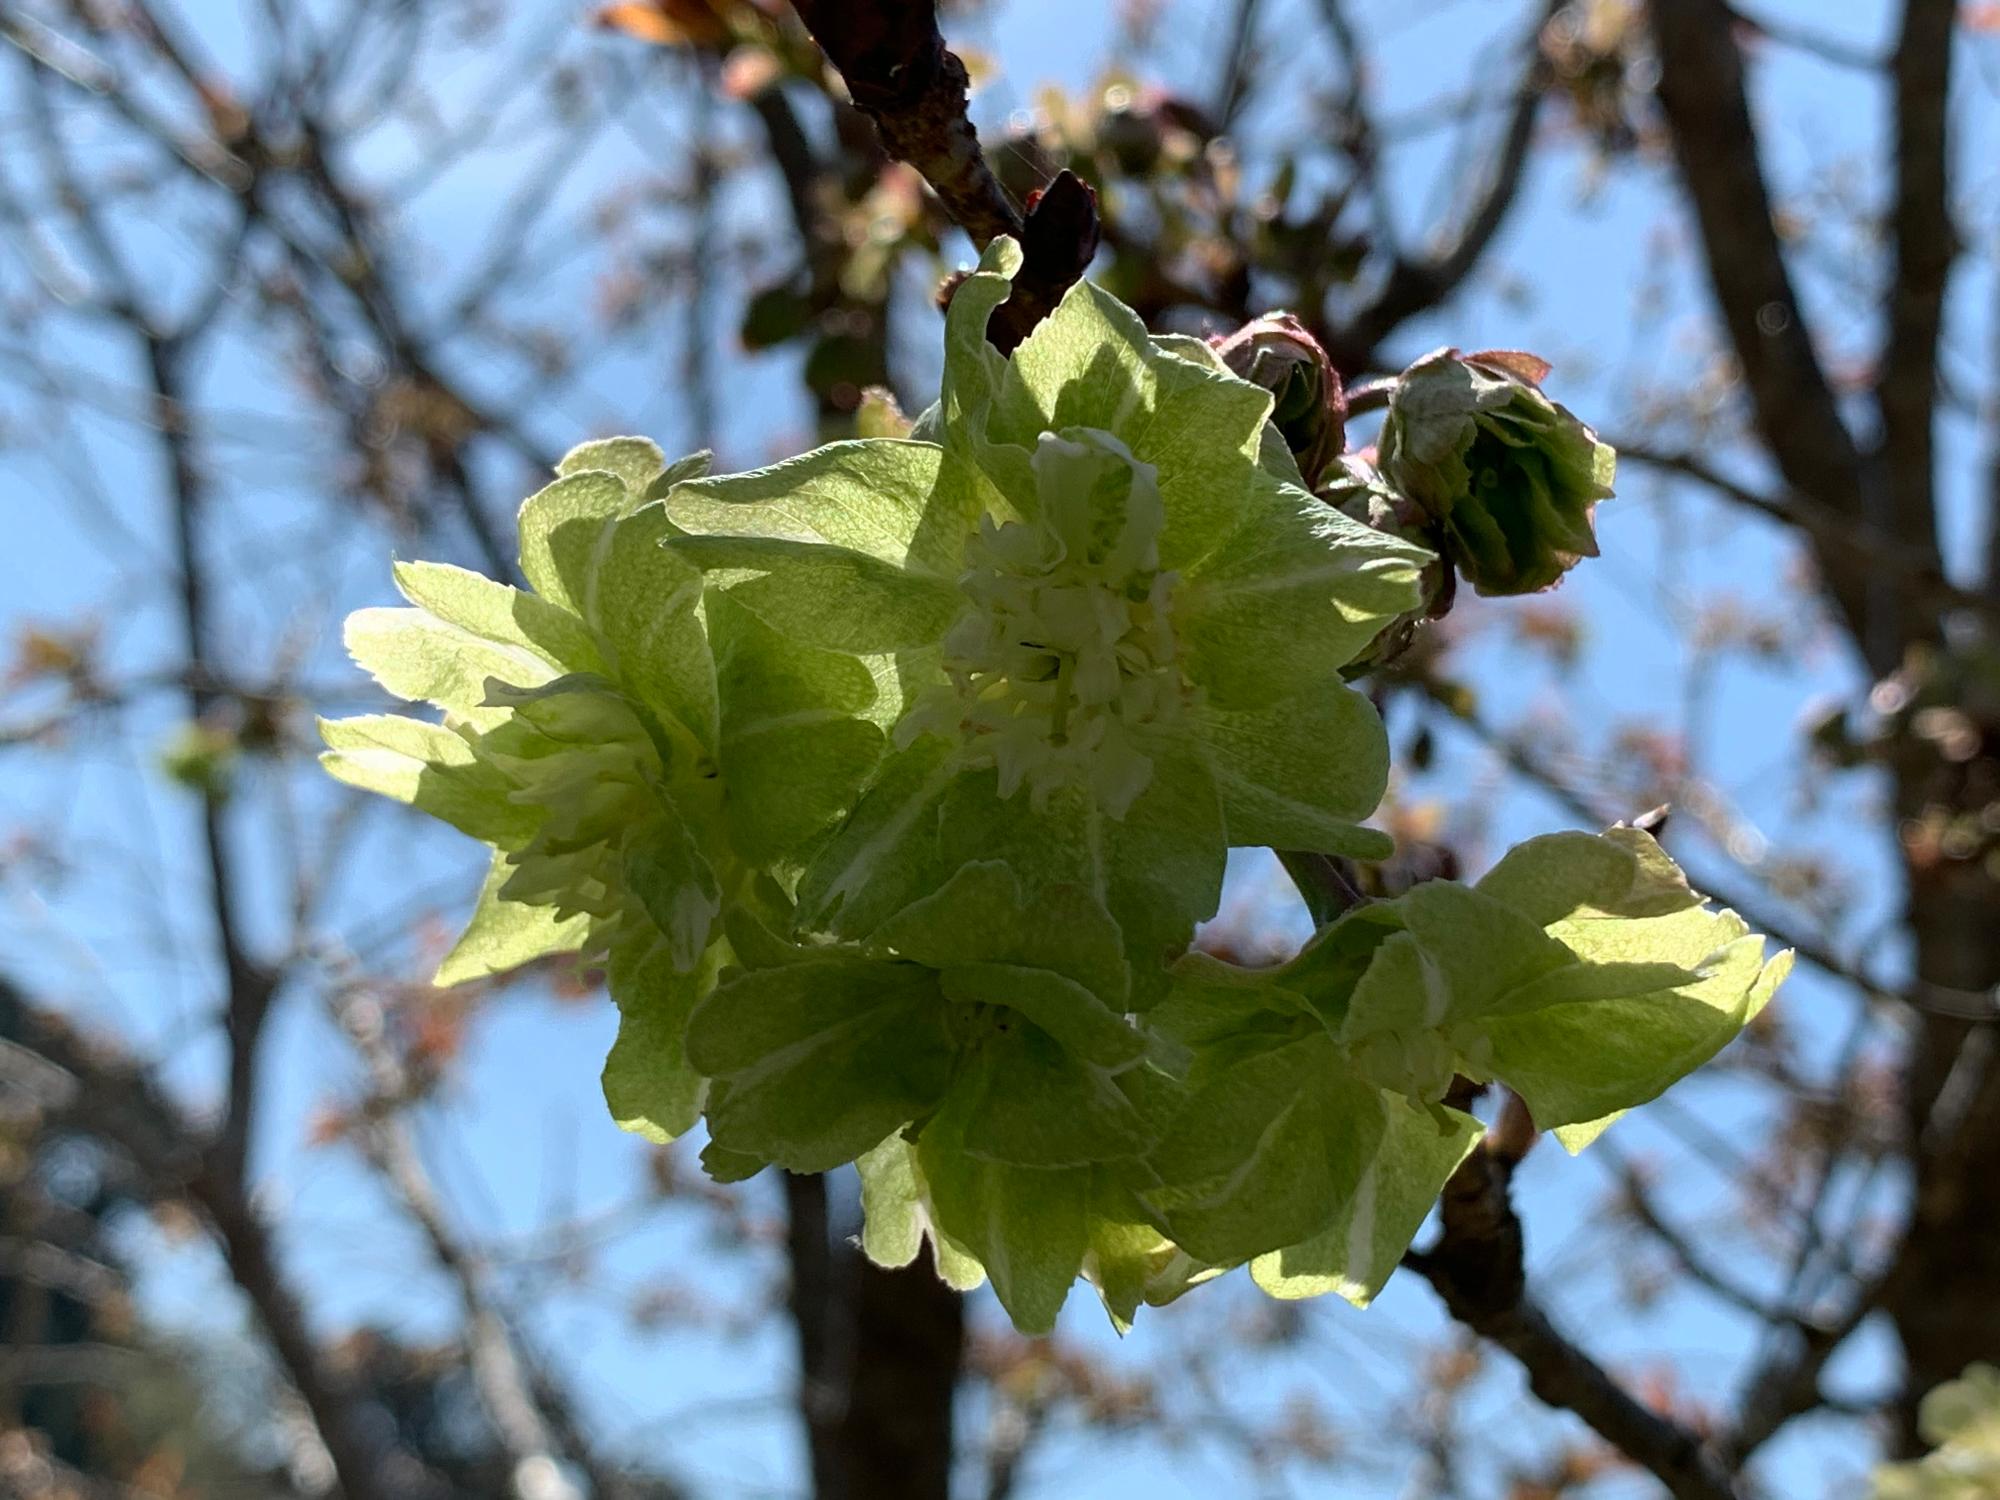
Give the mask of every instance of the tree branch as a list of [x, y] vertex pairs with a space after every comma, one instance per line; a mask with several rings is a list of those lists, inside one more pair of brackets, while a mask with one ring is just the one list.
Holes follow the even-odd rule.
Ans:
[[1808, 534], [1822, 569], [1840, 571], [1846, 584], [1857, 589], [1888, 572], [1899, 576], [1908, 600], [1937, 611], [1963, 609], [2000, 619], [2000, 601], [1954, 584], [1944, 572], [1934, 541], [1880, 528], [1866, 520], [1844, 518], [1808, 494], [1789, 491], [1770, 497], [1731, 478], [1700, 456], [1607, 437], [1622, 459], [1697, 481], [1733, 503]]
[[144, 1171], [147, 1191], [164, 1200], [185, 1195], [212, 1228], [232, 1278], [254, 1308], [281, 1365], [310, 1415], [334, 1468], [344, 1500], [391, 1500], [392, 1491], [385, 1477], [382, 1447], [370, 1432], [354, 1390], [322, 1362], [296, 1294], [277, 1265], [267, 1229], [235, 1182], [208, 1170], [202, 1137], [139, 1066], [88, 1042], [62, 1016], [23, 1003], [23, 1047], [65, 1075], [73, 1092], [67, 1109], [75, 1124], [117, 1147]]
[[1403, 1263], [1429, 1281], [1456, 1320], [1507, 1351], [1523, 1366], [1531, 1390], [1548, 1405], [1573, 1413], [1615, 1448], [1659, 1479], [1676, 1500], [1739, 1500], [1740, 1493], [1729, 1474], [1692, 1431], [1640, 1404], [1586, 1353], [1568, 1340], [1524, 1291], [1522, 1230], [1508, 1194], [1515, 1157], [1484, 1144], [1468, 1157], [1446, 1185], [1440, 1204], [1442, 1234], [1432, 1250], [1408, 1253]]
[[1886, 305], [1888, 333], [1876, 387], [1888, 504], [1885, 528], [1936, 561], [1939, 557], [1934, 488], [1934, 422], [1938, 385], [1938, 353], [1944, 296], [1958, 244], [1948, 202], [1947, 139], [1951, 60], [1955, 28], [1955, 0], [1906, 0], [1901, 33], [1893, 58], [1895, 138], [1895, 198], [1891, 219], [1895, 259]]
[[786, 1174], [784, 1182], [789, 1218], [787, 1248], [792, 1277], [788, 1301], [798, 1338], [801, 1372], [799, 1403], [806, 1424], [815, 1500], [948, 1500], [955, 1449], [953, 1410], [965, 1342], [963, 1299], [937, 1276], [925, 1257], [897, 1270], [875, 1266], [854, 1244], [836, 1242], [825, 1178]]
[[[458, 1238], [400, 1111], [414, 1094], [410, 1073], [385, 1035], [382, 1007], [374, 997], [346, 982], [332, 996], [333, 1015], [364, 1060], [372, 1092], [357, 1139], [367, 1159], [385, 1179], [421, 1231], [435, 1261], [458, 1291], [473, 1383], [508, 1462], [515, 1500], [581, 1500], [577, 1487], [564, 1475], [558, 1454], [557, 1424], [543, 1406], [551, 1391], [533, 1379], [531, 1364], [496, 1299], [486, 1263]], [[585, 1475], [595, 1500], [617, 1500], [627, 1487], [570, 1428], [576, 1443], [564, 1456]]]
[[[1548, 68], [1540, 46], [1541, 30], [1561, 5], [1561, 0], [1549, 0], [1536, 9], [1532, 26], [1522, 47], [1521, 78], [1503, 129], [1478, 181], [1457, 196], [1468, 205], [1456, 223], [1442, 228], [1432, 237], [1435, 247], [1418, 260], [1397, 252], [1386, 276], [1371, 297], [1342, 322], [1330, 328], [1324, 343], [1344, 375], [1367, 369], [1378, 347], [1403, 321], [1444, 301], [1470, 273], [1503, 225], [1523, 183]], [[1346, 24], [1337, 4], [1324, 0], [1329, 21]]]
[[1070, 172], [1061, 173], [1018, 214], [985, 161], [965, 104], [968, 81], [962, 62], [944, 46], [933, 0], [897, 0], [875, 5], [854, 5], [845, 0], [795, 0], [795, 10], [845, 81], [854, 104], [874, 122], [885, 152], [919, 170], [954, 220], [981, 249], [999, 235], [1019, 239], [1025, 256], [1010, 297], [989, 322], [988, 337], [1003, 353], [1009, 352], [1056, 304], [1087, 267], [1098, 247], [1099, 229], [1094, 193]]
[[[229, 1075], [222, 1122], [213, 1144], [213, 1171], [240, 1196], [247, 1192], [247, 1167], [260, 1041], [280, 977], [278, 971], [253, 958], [244, 943], [237, 905], [238, 891], [223, 799], [217, 790], [201, 793], [202, 842], [208, 867], [211, 906], [225, 978], [224, 1024], [229, 1046]], [[187, 639], [190, 713], [198, 721], [211, 711], [219, 696], [205, 684], [214, 666], [215, 625], [202, 546], [202, 530], [211, 497], [195, 455], [182, 362], [185, 346], [173, 339], [146, 332], [144, 339], [157, 428], [162, 446], [179, 577], [182, 624]]]
[[1795, 1312], [1771, 1302], [1735, 1281], [1712, 1263], [1686, 1232], [1672, 1222], [1654, 1200], [1641, 1171], [1608, 1141], [1599, 1141], [1593, 1150], [1618, 1181], [1622, 1203], [1645, 1230], [1664, 1247], [1682, 1273], [1719, 1299], [1760, 1321], [1782, 1327], [1805, 1327]]
[[[1745, 90], [1743, 60], [1732, 30], [1733, 14], [1723, 0], [1658, 0], [1647, 8], [1660, 67], [1658, 97], [1668, 123], [1679, 168], [1692, 204], [1711, 285], [1748, 391], [1754, 424], [1789, 486], [1849, 520], [1866, 514], [1859, 455], [1820, 364], [1780, 245]], [[1868, 590], [1829, 570], [1829, 585], [1847, 621], [1863, 633], [1869, 620]], [[1884, 638], [1862, 643], [1872, 666], [1886, 672], [1900, 654], [1900, 646]]]

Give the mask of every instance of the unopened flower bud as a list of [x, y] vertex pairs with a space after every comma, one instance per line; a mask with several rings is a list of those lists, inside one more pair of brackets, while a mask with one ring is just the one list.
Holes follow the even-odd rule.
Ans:
[[1598, 555], [1592, 516], [1596, 501], [1610, 496], [1616, 454], [1590, 428], [1542, 393], [1537, 383], [1548, 367], [1532, 356], [1506, 352], [1461, 355], [1447, 348], [1415, 362], [1398, 380], [1379, 441], [1380, 467], [1393, 488], [1417, 502], [1435, 523], [1440, 543], [1461, 574], [1482, 595], [1523, 594], [1549, 588], [1582, 557]]
[[1340, 379], [1325, 351], [1300, 320], [1286, 312], [1266, 314], [1215, 343], [1217, 353], [1235, 374], [1274, 393], [1272, 420], [1292, 452], [1309, 487], [1314, 485], [1344, 449], [1346, 404]]

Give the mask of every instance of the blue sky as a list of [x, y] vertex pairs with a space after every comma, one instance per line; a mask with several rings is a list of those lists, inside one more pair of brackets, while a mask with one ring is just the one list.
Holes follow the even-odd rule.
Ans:
[[[126, 741], [100, 739], [61, 759], [13, 760], [0, 799], [0, 838], [29, 830], [77, 870], [59, 881], [17, 861], [7, 869], [0, 941], [26, 975], [167, 1057], [191, 1099], [212, 1098], [217, 1052], [198, 1026], [212, 989], [189, 804], [150, 768], [176, 707], [156, 699]], [[608, 1233], [584, 1280], [552, 1289], [538, 1272], [524, 1319], [575, 1380], [600, 1431], [730, 1495], [801, 1494], [801, 1447], [789, 1405], [787, 1329], [748, 1316], [778, 1257], [771, 1243], [725, 1253], [703, 1212], [673, 1205]], [[1703, 299], [1668, 173], [1655, 163], [1595, 178], [1584, 151], [1560, 141], [1543, 152], [1494, 254], [1448, 314], [1398, 335], [1398, 354], [1438, 345], [1532, 347], [1557, 362], [1551, 389], [1612, 434], [1641, 420], [1646, 398], [1693, 388], [1705, 361]], [[1760, 525], [1663, 491], [1634, 471], [1599, 516], [1605, 559], [1582, 569], [1558, 596], [1589, 624], [1580, 670], [1564, 683], [1513, 640], [1499, 605], [1462, 660], [1491, 718], [1516, 723], [1563, 699], [1594, 724], [1676, 715], [1692, 660], [1675, 616], [1727, 593], [1755, 609], [1780, 608], [1788, 552]], [[604, 1118], [595, 1076], [614, 1024], [607, 1008], [525, 999], [499, 1006], [477, 1030], [467, 1067], [420, 1122], [428, 1158], [463, 1221], [502, 1248], [534, 1249], [542, 1225], [613, 1210], [631, 1196], [642, 1153]], [[0, 447], [0, 501], [20, 532], [0, 606], [4, 628], [93, 614], [125, 671], [172, 658], [177, 646], [161, 583], [169, 555], [149, 451], [115, 413], [74, 409], [75, 436]], [[279, 368], [236, 338], [202, 371], [205, 392], [229, 416], [214, 445], [230, 467], [231, 552], [257, 580], [226, 605], [251, 656], [301, 649], [321, 682], [343, 680], [337, 623], [347, 608], [388, 600], [392, 533], [347, 525], [301, 555], [295, 538], [326, 521], [306, 498], [326, 479]], [[346, 1048], [303, 992], [273, 1023], [257, 1161], [260, 1190], [285, 1223], [286, 1254], [328, 1330], [367, 1320], [417, 1334], [448, 1329], [453, 1305], [415, 1238], [344, 1151], [306, 1146], [305, 1122], [353, 1081]], [[1886, 853], [1847, 816], [1868, 788], [1839, 789], [1812, 807], [1795, 798], [1792, 730], [1810, 703], [1855, 688], [1855, 666], [1829, 647], [1774, 665], [1727, 664], [1716, 682], [1701, 766], [1776, 843], [1800, 837], [1827, 851], [1860, 895], [1845, 932], [1864, 933], [1895, 909]], [[1750, 1355], [1740, 1324], [1704, 1299], [1675, 1294], [1636, 1317], [1614, 1304], [1594, 1220], [1607, 1178], [1599, 1167], [1542, 1148], [1522, 1174], [1534, 1278], [1605, 1358], [1673, 1368], [1683, 1388], [1726, 1402]], [[1439, 1328], [1430, 1293], [1399, 1278], [1373, 1310], [1312, 1304], [1305, 1344], [1250, 1347], [1218, 1366], [1236, 1408], [1269, 1418], [1298, 1390], [1369, 1422], [1414, 1400], [1401, 1331]], [[1754, 73], [1772, 169], [1781, 183], [1879, 192], [1883, 100], [1872, 84], [1796, 52], [1764, 48]], [[1461, 95], [1518, 32], [1520, 9], [1500, 0], [1448, 0], [1425, 10], [1366, 0], [1354, 8], [1381, 55], [1374, 94], [1391, 116]], [[448, 924], [478, 883], [477, 853], [388, 812], [374, 812], [337, 876], [340, 925], [356, 931], [430, 907]], [[976, 103], [988, 120], [1029, 104], [1043, 82], [1081, 88], [1108, 63], [1112, 7], [1012, 0], [957, 31], [1001, 69]], [[1197, 1433], [1183, 1452], [1157, 1442], [1056, 1439], [1033, 1471], [1059, 1496], [1259, 1494]], [[534, 420], [551, 451], [605, 431], [642, 429], [674, 449], [691, 441], [673, 356], [637, 351], [607, 362]], [[412, 203], [409, 222], [442, 307], [522, 169], [499, 149], [475, 156]], [[1073, 1298], [1063, 1331], [1129, 1371], [1180, 1370], [1219, 1324], [1255, 1329], [1271, 1311], [1238, 1286], [1207, 1289], [1117, 1343], [1086, 1293]], [[724, 351], [723, 460], [753, 463], [805, 441], [809, 419], [785, 358], [754, 359]], [[1485, 852], [1571, 820], [1543, 797], [1499, 787], [1475, 744], [1448, 735], [1437, 769], [1407, 790], [1482, 811]], [[632, 125], [574, 163], [545, 222], [553, 232], [623, 174], [670, 159], [690, 122], [673, 101], [644, 97]], [[1398, 147], [1389, 160], [1393, 207], [1409, 239], [1439, 212], [1459, 138], [1446, 131]], [[166, 1317], [198, 1327], [214, 1318], [219, 1277], [204, 1252], [149, 1239], [148, 1300]], [[1863, 1460], [1855, 1444], [1806, 1425], [1773, 1450], [1786, 1493], [1817, 1493]], [[1974, 418], [1952, 414], [1942, 435], [1950, 536], [1969, 546], [1981, 466]], [[1477, 1388], [1496, 1452], [1526, 1453], [1561, 1422], [1535, 1414], [1505, 1368]], [[1227, 6], [1187, 6], [1165, 49], [1170, 78], [1205, 90]], [[1947, 363], [1970, 373], [1993, 343], [1991, 286], [1966, 273], [1955, 288]], [[1799, 1], [1756, 9], [1871, 47], [1887, 34], [1885, 5]], [[1727, 1138], [1758, 1129], [1759, 1095], [1725, 1079], [1699, 1079], [1673, 1101]], [[1832, 1047], [1849, 1000], [1804, 970], [1779, 1001], [1788, 1024]], [[1279, 1475], [1270, 1494], [1408, 1495], [1409, 1456], [1382, 1462], [1328, 1484]], [[1812, 275], [1808, 290], [1844, 352], [1866, 353], [1870, 326], [1837, 277]], [[708, 1310], [693, 1325], [644, 1336], [622, 1315], [633, 1299], [664, 1292]], [[126, 354], [72, 325], [52, 352], [113, 382], [132, 377]], [[1299, 129], [1300, 95], [1275, 89], [1245, 123], [1249, 155]], [[1987, 42], [1961, 75], [1973, 121], [1990, 128], [1998, 59]], [[1843, 1387], [1864, 1394], [1886, 1374], [1884, 1341], [1869, 1335], [1835, 1368]], [[1673, 1202], [1692, 1220], [1729, 1206], [1725, 1179], [1680, 1175]], [[470, 107], [490, 76], [463, 54], [435, 84], [446, 109]], [[282, 930], [276, 863], [260, 851], [252, 921], [266, 938]], [[1646, 1115], [1616, 1132], [1625, 1151], [1682, 1160], [1675, 1138]], [[416, 144], [383, 130], [357, 164], [392, 180]], [[100, 476], [105, 511], [48, 502], [81, 463]], [[775, 213], [774, 184], [745, 177], [727, 189], [734, 214]], [[232, 56], [231, 6], [190, 4], [226, 67]], [[546, 25], [563, 47], [582, 47], [561, 7], [523, 7], [515, 32]], [[0, 414], [11, 430], [48, 419], [32, 397], [1, 387]], [[172, 221], [135, 238], [173, 284]], [[1278, 889], [1265, 856], [1238, 859], [1239, 892]], [[330, 790], [304, 782], [295, 795], [307, 820], [334, 805]], [[1990, 203], [1993, 168], [1967, 161], [1966, 195]], [[550, 277], [551, 311], [578, 295], [575, 278]], [[903, 327], [913, 349], [936, 336], [928, 314]], [[777, 1195], [760, 1183], [750, 1200], [768, 1227]], [[1683, 851], [1697, 874], [1719, 855], [1696, 842]], [[1273, 4], [1274, 31], [1310, 6]], [[1603, 1495], [1647, 1492], [1620, 1478]]]

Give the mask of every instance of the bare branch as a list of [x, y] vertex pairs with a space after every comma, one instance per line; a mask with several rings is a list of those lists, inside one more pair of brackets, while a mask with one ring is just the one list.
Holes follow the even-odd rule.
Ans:
[[543, 1407], [552, 1390], [534, 1381], [530, 1362], [496, 1299], [487, 1264], [459, 1239], [400, 1111], [414, 1091], [408, 1071], [384, 1034], [384, 1015], [378, 999], [352, 983], [339, 986], [329, 998], [336, 1021], [355, 1045], [367, 1067], [372, 1095], [358, 1139], [363, 1151], [416, 1222], [436, 1262], [458, 1291], [473, 1382], [509, 1464], [515, 1500], [581, 1500], [578, 1489], [564, 1474], [561, 1458], [568, 1457], [586, 1476], [595, 1500], [617, 1500], [625, 1485], [587, 1446], [559, 1456], [555, 1423]]
[[[1865, 514], [1860, 458], [1819, 361], [1780, 244], [1745, 90], [1743, 62], [1725, 0], [1665, 0], [1647, 7], [1660, 67], [1658, 94], [1695, 215], [1711, 284], [1747, 387], [1755, 426], [1790, 487], [1846, 518]], [[1864, 630], [1869, 620], [1868, 590], [1828, 572], [1834, 595], [1851, 626]], [[1882, 672], [1893, 666], [1901, 647], [1878, 632], [1862, 644], [1872, 665]]]
[[1880, 55], [1807, 30], [1782, 19], [1768, 19], [1748, 14], [1739, 6], [1731, 6], [1731, 13], [1737, 22], [1751, 34], [1807, 54], [1834, 66], [1869, 73], [1881, 72], [1887, 61]]
[[854, 104], [874, 122], [887, 153], [915, 167], [932, 186], [953, 220], [981, 247], [1001, 235], [1020, 236], [1022, 221], [986, 164], [966, 108], [968, 78], [962, 62], [947, 49], [938, 26], [933, 0], [896, 0], [883, 4], [856, 7], [838, 0], [796, 0], [795, 9], [845, 81]]
[[1895, 257], [1886, 306], [1888, 335], [1876, 386], [1888, 508], [1883, 527], [1936, 559], [1938, 555], [1934, 470], [1934, 422], [1938, 388], [1938, 357], [1944, 294], [1959, 244], [1948, 202], [1947, 137], [1951, 63], [1956, 17], [1955, 0], [1906, 0], [1901, 34], [1894, 53], [1895, 197], [1891, 218]]
[[85, 1039], [56, 1013], [23, 1003], [23, 1046], [65, 1076], [74, 1092], [66, 1113], [80, 1127], [112, 1144], [141, 1166], [149, 1192], [165, 1200], [185, 1194], [212, 1227], [233, 1280], [255, 1309], [282, 1367], [308, 1410], [335, 1469], [345, 1500], [390, 1500], [381, 1447], [365, 1424], [356, 1395], [321, 1359], [296, 1293], [277, 1265], [267, 1229], [240, 1190], [241, 1186], [205, 1168], [206, 1142], [140, 1066]]
[[1597, 1142], [1593, 1154], [1612, 1171], [1618, 1182], [1622, 1203], [1649, 1234], [1665, 1248], [1683, 1274], [1719, 1299], [1761, 1321], [1782, 1326], [1798, 1325], [1801, 1321], [1792, 1310], [1775, 1305], [1734, 1281], [1713, 1264], [1688, 1234], [1670, 1220], [1653, 1195], [1642, 1173], [1610, 1141]]
[[934, 0], [898, 0], [884, 5], [854, 6], [843, 0], [795, 0], [795, 9], [842, 76], [855, 105], [873, 121], [887, 153], [916, 167], [937, 194], [951, 217], [981, 248], [1004, 234], [1018, 238], [1025, 255], [1010, 298], [992, 317], [987, 336], [1003, 352], [1009, 352], [1056, 304], [1087, 267], [1098, 246], [1099, 228], [1094, 193], [1071, 173], [1063, 172], [1018, 215], [985, 161], [966, 107], [967, 76], [962, 62], [946, 48], [938, 27]]
[[1734, 1427], [1718, 1444], [1731, 1463], [1740, 1466], [1792, 1419], [1826, 1403], [1818, 1382], [1825, 1365], [1869, 1315], [1886, 1304], [1906, 1278], [1906, 1262], [1899, 1257], [1883, 1274], [1860, 1289], [1840, 1317], [1824, 1325], [1801, 1325], [1752, 1371], [1744, 1386], [1746, 1395]]
[[[202, 836], [210, 880], [210, 902], [225, 979], [224, 1022], [229, 1041], [229, 1077], [223, 1121], [214, 1144], [214, 1171], [240, 1195], [244, 1193], [260, 1040], [281, 974], [252, 957], [244, 943], [237, 903], [239, 896], [223, 798], [214, 791], [201, 797]], [[149, 332], [144, 339], [169, 498], [179, 577], [182, 623], [188, 646], [189, 711], [199, 721], [218, 699], [206, 682], [215, 665], [216, 631], [202, 546], [203, 528], [212, 498], [196, 456], [182, 362], [185, 345]]]
[[1544, 1403], [1573, 1413], [1619, 1451], [1657, 1477], [1676, 1500], [1738, 1500], [1741, 1494], [1729, 1474], [1692, 1431], [1638, 1403], [1607, 1371], [1561, 1333], [1524, 1291], [1522, 1228], [1510, 1202], [1511, 1155], [1481, 1146], [1466, 1159], [1446, 1186], [1440, 1205], [1442, 1233], [1432, 1250], [1407, 1254], [1403, 1263], [1430, 1282], [1456, 1320], [1507, 1351], [1524, 1367], [1530, 1388]]
[[[1525, 175], [1548, 66], [1539, 44], [1542, 29], [1562, 1], [1549, 0], [1537, 8], [1522, 49], [1521, 75], [1506, 122], [1477, 182], [1458, 195], [1468, 205], [1455, 223], [1443, 227], [1432, 236], [1433, 249], [1417, 260], [1398, 252], [1388, 272], [1370, 299], [1329, 330], [1325, 346], [1344, 373], [1367, 369], [1378, 346], [1405, 320], [1444, 301], [1465, 280], [1496, 236], [1518, 196]], [[1325, 5], [1329, 16], [1339, 16], [1338, 5]]]
[[1229, 24], [1227, 42], [1222, 52], [1222, 67], [1215, 98], [1215, 118], [1225, 132], [1233, 125], [1249, 94], [1252, 80], [1252, 64], [1255, 48], [1259, 0], [1235, 0]]
[[1696, 455], [1652, 447], [1644, 442], [1610, 439], [1622, 459], [1697, 481], [1731, 502], [1808, 534], [1821, 568], [1840, 571], [1846, 585], [1859, 589], [1889, 573], [1900, 575], [1910, 601], [1937, 611], [1961, 609], [2000, 619], [1995, 600], [1955, 584], [1945, 574], [1934, 543], [1894, 530], [1884, 530], [1869, 521], [1843, 517], [1809, 494], [1790, 490], [1771, 497], [1731, 478], [1707, 460]]

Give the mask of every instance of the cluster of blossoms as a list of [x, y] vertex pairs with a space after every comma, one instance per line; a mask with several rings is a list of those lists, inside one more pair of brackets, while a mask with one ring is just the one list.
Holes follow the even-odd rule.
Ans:
[[[925, 1246], [953, 1285], [990, 1281], [1017, 1326], [1045, 1331], [1082, 1274], [1119, 1322], [1237, 1264], [1275, 1295], [1374, 1295], [1481, 1127], [1445, 1101], [1455, 1078], [1502, 1082], [1573, 1149], [1715, 1053], [1766, 1000], [1783, 972], [1732, 914], [1708, 911], [1645, 834], [1563, 835], [1523, 845], [1472, 888], [1436, 882], [1347, 913], [1281, 969], [1242, 971], [1189, 951], [1196, 924], [1215, 913], [1228, 849], [1249, 844], [1377, 860], [1392, 844], [1366, 824], [1387, 784], [1388, 742], [1371, 702], [1346, 682], [1431, 602], [1442, 547], [1478, 586], [1500, 590], [1548, 570], [1525, 536], [1552, 507], [1564, 555], [1582, 554], [1608, 451], [1515, 371], [1477, 366], [1470, 403], [1392, 404], [1380, 471], [1338, 457], [1338, 392], [1270, 337], [1237, 348], [1149, 334], [1129, 309], [1085, 282], [1006, 359], [984, 337], [1020, 257], [1000, 240], [951, 300], [942, 396], [903, 437], [835, 443], [776, 466], [722, 477], [630, 438], [583, 446], [521, 513], [522, 592], [446, 567], [398, 568], [411, 610], [363, 610], [349, 622], [349, 650], [393, 694], [442, 708], [443, 723], [382, 715], [325, 725], [333, 774], [430, 812], [494, 848], [493, 876], [438, 981], [448, 984], [566, 951], [603, 966], [623, 1020], [604, 1083], [618, 1122], [661, 1140], [705, 1124], [711, 1175], [860, 1168], [869, 1254], [902, 1265]], [[1425, 516], [1386, 528], [1312, 493], [1296, 454], [1337, 481], [1407, 495]]]

